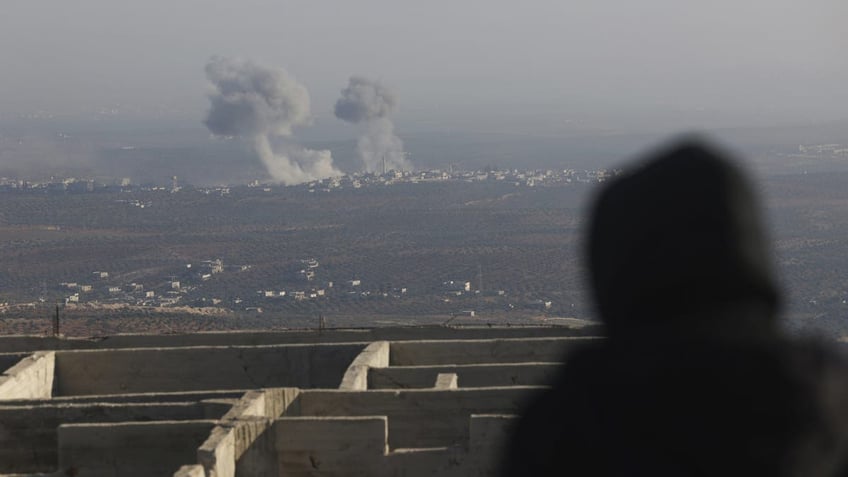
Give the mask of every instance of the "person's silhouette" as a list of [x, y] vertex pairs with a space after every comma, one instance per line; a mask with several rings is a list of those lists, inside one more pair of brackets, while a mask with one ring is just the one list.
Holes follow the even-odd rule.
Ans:
[[843, 475], [848, 423], [848, 369], [836, 355], [817, 343], [794, 341], [782, 335], [775, 320], [779, 297], [770, 266], [770, 255], [753, 190], [744, 174], [724, 154], [696, 139], [687, 139], [665, 149], [605, 185], [595, 201], [586, 243], [591, 288], [608, 337], [570, 354], [555, 385], [528, 406], [511, 438], [505, 466], [505, 475], [692, 476], [762, 475], [777, 476]]

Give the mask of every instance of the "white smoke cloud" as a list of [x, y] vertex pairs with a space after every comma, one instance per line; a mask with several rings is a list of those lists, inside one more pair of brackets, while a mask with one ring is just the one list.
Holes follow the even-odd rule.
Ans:
[[406, 157], [401, 139], [394, 134], [394, 125], [389, 117], [397, 103], [395, 94], [379, 82], [356, 76], [349, 78], [349, 85], [340, 92], [342, 96], [335, 104], [335, 114], [337, 118], [355, 124], [364, 124], [364, 131], [358, 142], [358, 152], [367, 172], [382, 171], [384, 161], [386, 169], [409, 170], [413, 167]]
[[282, 151], [275, 152], [270, 141], [271, 136], [291, 138], [295, 126], [308, 125], [310, 121], [310, 98], [307, 90], [283, 69], [261, 66], [248, 61], [213, 56], [205, 67], [206, 75], [213, 88], [208, 95], [211, 106], [204, 123], [213, 134], [220, 136], [237, 136], [251, 140], [253, 147], [273, 179], [286, 185], [292, 185], [342, 174], [334, 167], [330, 151], [324, 150], [317, 151], [300, 147], [290, 140], [286, 141]]

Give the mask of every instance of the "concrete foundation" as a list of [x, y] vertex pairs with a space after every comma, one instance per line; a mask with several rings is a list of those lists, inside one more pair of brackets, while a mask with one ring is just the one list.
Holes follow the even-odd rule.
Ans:
[[[442, 474], [446, 476], [492, 475], [497, 471], [503, 444], [519, 408], [554, 379], [567, 349], [587, 343], [590, 326], [574, 328], [401, 328], [260, 333], [217, 333], [177, 336], [127, 335], [98, 340], [70, 340], [34, 337], [0, 337], [0, 346], [12, 345], [0, 358], [5, 372], [0, 378], [0, 474], [105, 476], [122, 475], [177, 475], [183, 477], [205, 477], [319, 475], [352, 475], [401, 476]], [[58, 350], [20, 354], [16, 349], [30, 351], [47, 344]]]

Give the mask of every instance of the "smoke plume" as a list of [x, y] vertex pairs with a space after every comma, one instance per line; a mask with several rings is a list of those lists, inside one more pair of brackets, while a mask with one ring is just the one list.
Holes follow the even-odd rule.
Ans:
[[[205, 67], [206, 75], [213, 88], [208, 95], [211, 106], [204, 123], [211, 132], [218, 136], [236, 136], [248, 139], [273, 179], [286, 185], [291, 185], [342, 174], [334, 167], [330, 150], [312, 150], [301, 147], [292, 141], [293, 127], [310, 124], [310, 99], [307, 89], [281, 68], [270, 68], [246, 61], [220, 57], [212, 57]], [[284, 138], [283, 145], [278, 151], [273, 150], [271, 136]]]
[[364, 131], [358, 142], [358, 151], [367, 172], [381, 171], [384, 163], [386, 169], [411, 170], [413, 165], [406, 159], [402, 141], [394, 133], [394, 125], [389, 117], [396, 105], [396, 95], [379, 82], [360, 77], [354, 76], [349, 79], [349, 85], [341, 91], [342, 97], [335, 103], [335, 114], [337, 118], [351, 123], [364, 125]]

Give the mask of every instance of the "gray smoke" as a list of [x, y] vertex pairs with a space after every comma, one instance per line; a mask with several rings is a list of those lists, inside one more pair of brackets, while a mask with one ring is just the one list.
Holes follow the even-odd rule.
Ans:
[[[301, 147], [292, 142], [293, 127], [310, 124], [310, 99], [307, 89], [281, 68], [270, 68], [247, 61], [214, 56], [206, 65], [206, 75], [212, 86], [208, 95], [211, 106], [204, 123], [211, 132], [218, 136], [236, 136], [251, 140], [251, 144], [273, 179], [286, 185], [291, 185], [342, 174], [333, 165], [330, 151], [324, 150], [316, 151]], [[270, 136], [287, 138], [281, 151], [273, 151]]]
[[379, 82], [356, 76], [349, 78], [349, 85], [340, 92], [342, 96], [335, 104], [335, 114], [337, 118], [355, 124], [364, 124], [364, 132], [358, 141], [358, 151], [367, 172], [381, 171], [385, 160], [386, 169], [411, 170], [413, 165], [406, 159], [402, 141], [394, 133], [394, 126], [389, 117], [397, 103], [395, 94]]

